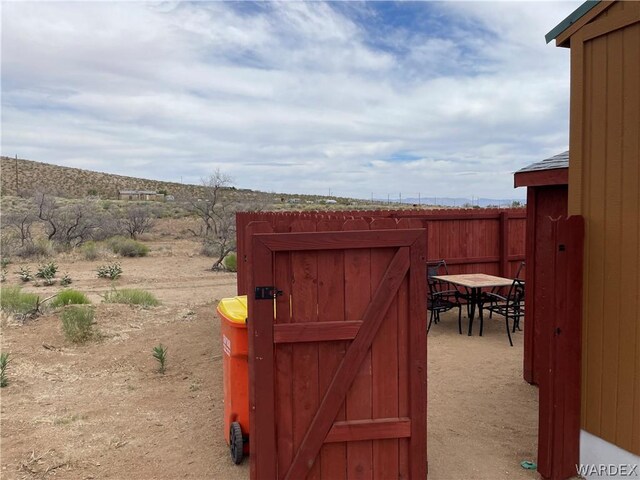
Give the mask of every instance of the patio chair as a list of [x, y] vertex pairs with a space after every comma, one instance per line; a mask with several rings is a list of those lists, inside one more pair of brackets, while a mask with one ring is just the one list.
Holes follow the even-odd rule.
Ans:
[[450, 285], [432, 277], [439, 274], [438, 269], [444, 267], [446, 270], [446, 263], [434, 262], [434, 266], [428, 266], [427, 273], [427, 281], [429, 290], [427, 302], [427, 310], [430, 311], [430, 317], [427, 332], [429, 332], [432, 323], [439, 323], [440, 319], [440, 313], [445, 312], [457, 307], [459, 312], [458, 315], [459, 333], [462, 334], [461, 321], [461, 305], [459, 299], [459, 292], [455, 289], [446, 289]]
[[[485, 309], [489, 310], [491, 319], [493, 313], [501, 315], [505, 317], [506, 328], [509, 340], [511, 346], [513, 346], [511, 331], [509, 327], [509, 318], [513, 320], [513, 331], [515, 334], [516, 328], [520, 330], [519, 324], [520, 320], [525, 314], [525, 303], [524, 301], [525, 287], [524, 281], [516, 278], [513, 282], [506, 297], [495, 293], [487, 293], [485, 297], [488, 303]], [[482, 315], [481, 318], [481, 325], [480, 330], [482, 333]]]
[[[447, 282], [442, 281], [438, 279], [434, 279], [437, 283], [436, 288], [440, 293], [440, 297], [446, 297], [447, 300], [452, 301], [457, 304], [460, 304], [463, 299], [466, 303], [467, 311], [467, 315], [470, 316], [470, 306], [469, 302], [470, 296], [468, 290], [461, 291], [459, 287], [453, 285]], [[447, 265], [444, 259], [432, 261], [427, 262], [428, 277], [440, 275], [448, 275], [449, 273]]]

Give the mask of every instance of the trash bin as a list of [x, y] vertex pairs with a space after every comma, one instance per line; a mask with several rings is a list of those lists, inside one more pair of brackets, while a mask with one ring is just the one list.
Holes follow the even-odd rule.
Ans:
[[221, 299], [218, 305], [217, 310], [221, 320], [221, 329], [223, 352], [224, 420], [224, 432], [226, 440], [230, 447], [231, 457], [235, 464], [241, 463], [245, 453], [249, 453], [248, 437], [249, 433], [248, 365], [247, 301], [247, 295]]

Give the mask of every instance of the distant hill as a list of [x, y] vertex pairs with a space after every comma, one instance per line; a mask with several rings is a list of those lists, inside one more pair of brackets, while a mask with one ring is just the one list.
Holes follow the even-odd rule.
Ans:
[[[164, 190], [178, 201], [193, 198], [203, 197], [204, 187], [200, 185], [185, 184], [145, 179], [61, 166], [23, 159], [0, 156], [0, 196], [16, 196], [29, 197], [39, 190], [61, 197], [72, 198], [83, 198], [89, 195], [98, 196], [103, 199], [118, 199], [120, 190], [146, 190], [155, 191]], [[258, 203], [265, 205], [288, 207], [294, 209], [304, 206], [322, 204], [329, 199], [334, 200], [343, 205], [355, 206], [369, 205], [369, 202], [343, 198], [318, 196], [314, 195], [269, 193], [244, 189], [231, 188], [226, 191], [241, 202], [254, 205]]]
[[202, 186], [159, 181], [131, 177], [60, 166], [23, 159], [18, 159], [2, 156], [0, 160], [1, 181], [0, 194], [6, 195], [29, 196], [38, 190], [53, 192], [60, 196], [70, 198], [81, 198], [86, 196], [90, 193], [97, 193], [101, 198], [110, 199], [117, 199], [119, 190], [165, 190], [177, 199], [201, 196]]

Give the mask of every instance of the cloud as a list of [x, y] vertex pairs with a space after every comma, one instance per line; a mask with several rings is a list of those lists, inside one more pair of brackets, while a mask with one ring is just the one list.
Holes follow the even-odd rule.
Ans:
[[218, 167], [235, 178], [238, 187], [283, 192], [334, 194], [368, 198], [372, 193], [383, 198], [390, 191], [422, 196], [475, 196], [522, 199], [524, 192], [512, 190], [512, 171], [565, 149], [568, 141], [569, 52], [544, 44], [544, 34], [575, 8], [577, 3], [459, 3], [331, 3], [309, 2], [255, 3], [234, 2], [156, 3], [33, 3], [9, 2], [2, 6], [2, 153], [47, 162], [174, 181], [197, 182]]

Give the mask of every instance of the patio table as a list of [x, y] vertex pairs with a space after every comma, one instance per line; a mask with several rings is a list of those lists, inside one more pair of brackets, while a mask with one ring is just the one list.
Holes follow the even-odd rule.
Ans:
[[[474, 274], [441, 275], [433, 276], [432, 278], [455, 285], [464, 287], [467, 290], [470, 307], [469, 314], [469, 322], [468, 335], [472, 336], [472, 328], [476, 305], [482, 316], [482, 288], [504, 287], [509, 286], [513, 283], [512, 279], [485, 274], [479, 273]], [[482, 335], [482, 327], [479, 334]]]

